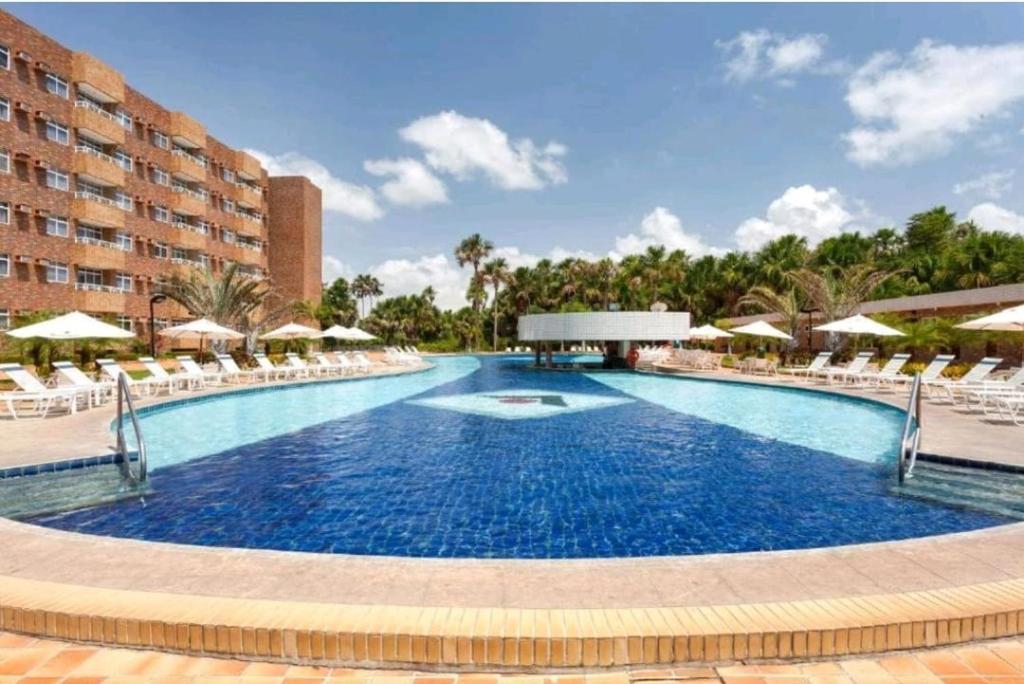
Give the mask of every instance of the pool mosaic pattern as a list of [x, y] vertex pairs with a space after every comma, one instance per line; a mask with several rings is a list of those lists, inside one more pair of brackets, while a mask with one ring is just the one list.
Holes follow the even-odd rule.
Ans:
[[[523, 359], [437, 358], [437, 368], [418, 375], [218, 398], [145, 416], [143, 429], [156, 455], [151, 494], [143, 501], [122, 502], [38, 519], [36, 523], [80, 532], [193, 544], [338, 553], [432, 557], [530, 558], [628, 557], [805, 548], [917, 537], [1002, 524], [1004, 519], [892, 496], [889, 487], [901, 417], [898, 411], [870, 403], [783, 389], [626, 374], [549, 372], [527, 369]], [[496, 418], [481, 407], [474, 411], [438, 409], [472, 404], [476, 394], [506, 410], [559, 409], [527, 421]], [[566, 410], [579, 396], [600, 406], [586, 410]], [[538, 399], [559, 396], [566, 408]], [[528, 404], [494, 398], [532, 397]]]

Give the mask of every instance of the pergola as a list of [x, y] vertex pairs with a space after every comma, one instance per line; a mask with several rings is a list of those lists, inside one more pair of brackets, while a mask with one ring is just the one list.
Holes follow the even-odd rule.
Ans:
[[537, 343], [536, 349], [539, 357], [541, 345], [547, 348], [549, 366], [551, 362], [551, 344], [571, 341], [618, 342], [620, 356], [625, 357], [632, 341], [680, 341], [689, 339], [690, 316], [688, 312], [657, 312], [631, 311], [627, 312], [593, 312], [569, 313], [532, 314], [519, 317], [517, 327], [519, 341]]

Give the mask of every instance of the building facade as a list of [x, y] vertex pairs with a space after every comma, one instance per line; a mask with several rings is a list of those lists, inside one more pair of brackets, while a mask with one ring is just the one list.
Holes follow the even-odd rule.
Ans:
[[[229, 147], [209, 135], [203, 125], [184, 113], [168, 110], [126, 84], [120, 73], [86, 53], [71, 51], [7, 13], [0, 10], [0, 327], [9, 326], [15, 315], [42, 309], [77, 310], [116, 318], [121, 325], [143, 335], [147, 332], [150, 298], [171, 274], [207, 268], [217, 275], [231, 264], [250, 277], [267, 277], [271, 260], [269, 176], [253, 156]], [[157, 327], [188, 316], [174, 303], [157, 304]], [[312, 243], [299, 260], [289, 260], [286, 267], [303, 270], [314, 263], [319, 278], [320, 256], [312, 254]], [[319, 206], [311, 208], [297, 221], [314, 221], [319, 250]], [[291, 231], [313, 231], [313, 225], [292, 226]], [[319, 288], [309, 288], [308, 298], [319, 298]]]
[[273, 247], [268, 254], [268, 263], [275, 291], [287, 300], [319, 302], [322, 288], [322, 203], [321, 190], [305, 176], [280, 176], [270, 178], [268, 190], [269, 210], [268, 237]]

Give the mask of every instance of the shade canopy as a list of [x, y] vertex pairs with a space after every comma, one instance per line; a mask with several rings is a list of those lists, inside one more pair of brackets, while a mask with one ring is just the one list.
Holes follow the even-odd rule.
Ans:
[[204, 318], [187, 323], [166, 328], [159, 331], [160, 335], [175, 338], [195, 337], [218, 340], [244, 339], [245, 335]]
[[340, 340], [363, 341], [375, 339], [373, 335], [354, 327], [350, 328], [339, 325], [334, 325], [329, 328], [318, 335], [318, 337], [325, 338], [332, 338]]
[[859, 335], [860, 334], [879, 336], [906, 336], [903, 332], [875, 321], [861, 314], [816, 326], [812, 329], [817, 331]]
[[279, 340], [302, 339], [309, 339], [321, 337], [321, 331], [316, 329], [293, 322], [291, 322], [267, 333], [261, 335], [259, 339], [264, 340]]
[[375, 339], [377, 337], [356, 327], [353, 327], [348, 329], [352, 335], [351, 339], [361, 341], [367, 341]]
[[793, 340], [792, 336], [776, 328], [765, 321], [760, 320], [748, 324], [731, 329], [730, 333], [739, 334], [743, 334], [755, 336], [785, 340]]
[[954, 327], [965, 329], [974, 330], [1009, 331], [1024, 332], [1024, 305], [1019, 305], [993, 314], [960, 324]]
[[54, 340], [97, 339], [125, 339], [134, 337], [133, 333], [114, 325], [109, 324], [80, 312], [76, 311], [6, 332], [12, 337], [24, 339], [37, 337]]
[[704, 340], [733, 337], [733, 334], [709, 324], [690, 329], [689, 334], [690, 339]]

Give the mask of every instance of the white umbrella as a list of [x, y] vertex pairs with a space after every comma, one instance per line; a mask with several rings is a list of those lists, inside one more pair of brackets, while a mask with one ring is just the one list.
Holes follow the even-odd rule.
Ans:
[[321, 337], [321, 331], [313, 328], [292, 322], [271, 331], [260, 336], [260, 340], [269, 340], [280, 339], [284, 340], [297, 339], [309, 339]]
[[860, 314], [816, 326], [812, 329], [819, 331], [858, 335], [862, 334], [878, 336], [906, 336], [903, 332], [880, 323]]
[[221, 340], [244, 339], [245, 335], [204, 318], [187, 323], [162, 329], [157, 333], [174, 339], [199, 337], [199, 344], [200, 360], [202, 359], [203, 343], [206, 338], [213, 340]]
[[774, 327], [765, 321], [759, 319], [758, 321], [731, 329], [730, 332], [734, 334], [745, 334], [760, 337], [764, 337], [785, 340], [793, 340], [792, 336]]
[[345, 340], [353, 339], [351, 329], [335, 324], [317, 335], [320, 338], [331, 338]]
[[362, 341], [367, 341], [376, 339], [377, 337], [356, 327], [353, 327], [349, 329], [353, 336], [351, 339]]
[[[1019, 305], [993, 314], [960, 324], [954, 327], [971, 330], [1024, 332], [1024, 305]], [[1024, 365], [1024, 348], [1022, 348], [1022, 365]]]
[[709, 324], [690, 329], [689, 334], [690, 339], [707, 340], [721, 338], [728, 338], [733, 337], [733, 334]]
[[13, 337], [23, 339], [37, 337], [54, 340], [69, 340], [95, 338], [106, 339], [124, 339], [134, 337], [134, 333], [104, 322], [80, 312], [76, 311], [6, 332]]

